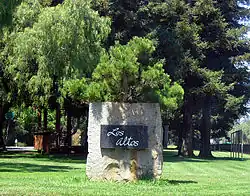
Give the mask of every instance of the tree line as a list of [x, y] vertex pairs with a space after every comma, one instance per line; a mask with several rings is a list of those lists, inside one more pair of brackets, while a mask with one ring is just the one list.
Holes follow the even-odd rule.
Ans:
[[3, 125], [6, 120], [5, 115], [11, 108], [28, 107], [35, 106], [39, 115], [43, 111], [44, 126], [47, 130], [47, 117], [49, 108], [56, 111], [55, 130], [59, 133], [61, 129], [60, 115], [62, 107], [67, 117], [67, 134], [71, 135], [72, 127], [70, 119], [75, 115], [79, 117], [83, 111], [78, 109], [93, 101], [142, 102], [159, 102], [161, 106], [163, 123], [175, 131], [178, 138], [178, 154], [184, 156], [193, 156], [193, 145], [194, 137], [198, 136], [200, 140], [200, 157], [211, 157], [210, 138], [224, 136], [231, 128], [235, 121], [247, 112], [247, 103], [249, 99], [249, 74], [247, 64], [249, 60], [250, 48], [249, 39], [246, 34], [249, 29], [246, 22], [250, 16], [247, 1], [223, 0], [185, 0], [86, 0], [66, 0], [62, 1], [50, 0], [27, 0], [11, 1], [3, 0], [0, 5], [1, 35], [0, 52], [0, 93], [1, 97], [0, 114], [0, 144], [3, 145]]

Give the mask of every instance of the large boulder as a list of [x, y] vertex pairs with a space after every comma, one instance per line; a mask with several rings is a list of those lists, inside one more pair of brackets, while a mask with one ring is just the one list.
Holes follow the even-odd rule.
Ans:
[[88, 134], [88, 139], [89, 151], [87, 159], [86, 173], [89, 178], [95, 180], [106, 180], [129, 181], [146, 178], [157, 178], [161, 176], [163, 160], [162, 153], [162, 124], [159, 104], [155, 103], [117, 103], [105, 102], [103, 103], [91, 103], [89, 109]]

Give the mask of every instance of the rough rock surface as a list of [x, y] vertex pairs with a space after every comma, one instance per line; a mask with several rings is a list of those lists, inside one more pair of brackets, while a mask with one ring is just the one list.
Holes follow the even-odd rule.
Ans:
[[[88, 136], [88, 149], [89, 153], [87, 159], [86, 173], [89, 178], [95, 180], [104, 180], [131, 181], [144, 178], [157, 178], [161, 176], [163, 160], [162, 153], [162, 124], [159, 104], [153, 103], [135, 103], [131, 104], [127, 103], [117, 103], [105, 102], [103, 103], [91, 103], [89, 109]], [[148, 126], [148, 148], [142, 150], [114, 148], [116, 149], [100, 149], [100, 139], [101, 125], [141, 125]]]

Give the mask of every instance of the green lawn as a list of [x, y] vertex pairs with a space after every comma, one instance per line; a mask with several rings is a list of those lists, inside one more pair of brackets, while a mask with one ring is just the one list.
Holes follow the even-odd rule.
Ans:
[[130, 183], [100, 182], [92, 182], [87, 179], [85, 173], [85, 160], [81, 157], [53, 156], [34, 154], [0, 154], [0, 195], [132, 195], [136, 196], [139, 195], [193, 195], [250, 195], [250, 155], [245, 155], [245, 161], [235, 160], [228, 159], [229, 153], [213, 153], [217, 158], [212, 160], [196, 159], [190, 159], [174, 157], [175, 151], [164, 151], [164, 171], [161, 180], [153, 181], [142, 181]]

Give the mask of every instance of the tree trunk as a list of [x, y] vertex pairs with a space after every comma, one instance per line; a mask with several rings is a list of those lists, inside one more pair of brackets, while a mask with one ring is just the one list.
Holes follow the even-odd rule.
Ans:
[[37, 119], [38, 117], [38, 131], [41, 131], [42, 129], [42, 121], [41, 110], [42, 109], [38, 108]]
[[[192, 94], [190, 97], [189, 90], [191, 86], [192, 88], [192, 80], [190, 80], [190, 77], [192, 74], [188, 72], [187, 74], [188, 74], [185, 79], [184, 93], [184, 97], [183, 116], [183, 127], [184, 128], [180, 129], [179, 136], [178, 156], [186, 156], [190, 157], [194, 156], [193, 151], [193, 139], [192, 120], [192, 105], [193, 101]], [[191, 8], [192, 6], [192, 0], [187, 0], [186, 3], [188, 3]], [[190, 16], [189, 14], [189, 22], [191, 22], [192, 18], [191, 14]]]
[[8, 145], [10, 140], [11, 140], [14, 135], [16, 135], [14, 132], [13, 127], [14, 129], [13, 123], [14, 123], [13, 119], [9, 119], [8, 118], [6, 127], [5, 136], [3, 137], [4, 139], [4, 144], [7, 145]]
[[71, 130], [72, 132], [72, 124], [71, 119], [72, 121], [72, 115], [70, 110], [68, 110], [67, 113], [67, 143], [68, 147], [71, 147], [72, 145], [72, 135]]
[[184, 134], [183, 126], [181, 127], [180, 128], [178, 132], [178, 155], [181, 156], [182, 156], [182, 152], [183, 140], [183, 132]]
[[180, 129], [179, 136], [178, 156], [187, 156], [189, 157], [194, 156], [193, 151], [193, 139], [192, 120], [192, 102], [190, 97], [185, 94], [184, 96], [183, 121], [183, 129]]
[[202, 111], [202, 117], [201, 134], [201, 146], [199, 156], [203, 158], [207, 158], [212, 157], [210, 146], [210, 142], [211, 124], [211, 96], [209, 96], [207, 95], [204, 100]]
[[86, 119], [86, 124], [84, 132], [84, 141], [83, 139], [84, 152], [87, 156], [88, 152], [88, 120], [89, 112], [89, 108], [86, 104], [85, 107], [86, 105], [85, 110], [85, 112], [84, 112]]
[[58, 103], [56, 103], [56, 127], [55, 125], [56, 129], [57, 136], [56, 141], [56, 148], [60, 149], [59, 148], [61, 135], [60, 124], [60, 116], [61, 118], [60, 109], [60, 104]]
[[6, 148], [3, 135], [3, 124], [5, 120], [5, 113], [7, 113], [8, 112], [10, 107], [11, 107], [11, 104], [9, 103], [7, 103], [3, 105], [0, 105], [0, 151], [1, 149], [6, 150]]
[[44, 108], [43, 113], [43, 128], [45, 133], [47, 130], [48, 121], [47, 118], [48, 113], [47, 108]]
[[2, 130], [3, 124], [3, 119], [2, 121], [3, 117], [2, 118], [3, 114], [3, 108], [4, 107], [0, 106], [0, 150], [5, 147], [3, 136], [3, 128]]
[[0, 152], [2, 150], [6, 150], [6, 149], [3, 136], [3, 122], [5, 121], [2, 120], [3, 110], [2, 112], [2, 107], [0, 107]]

